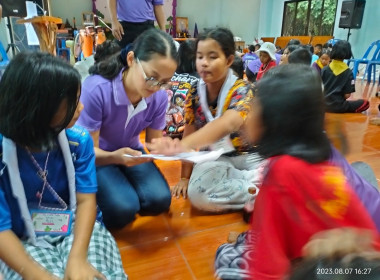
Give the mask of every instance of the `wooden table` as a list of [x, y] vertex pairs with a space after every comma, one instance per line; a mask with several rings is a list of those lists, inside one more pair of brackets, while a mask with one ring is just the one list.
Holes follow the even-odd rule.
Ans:
[[31, 23], [36, 31], [37, 36], [39, 40], [41, 52], [42, 51], [48, 52], [56, 56], [56, 36], [58, 28], [57, 25], [62, 23], [62, 20], [63, 19], [49, 16], [36, 16], [29, 19], [20, 19], [15, 22], [20, 23], [18, 24]]

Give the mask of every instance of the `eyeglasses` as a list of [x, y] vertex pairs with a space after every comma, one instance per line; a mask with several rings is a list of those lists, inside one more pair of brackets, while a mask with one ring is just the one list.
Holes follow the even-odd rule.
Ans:
[[160, 82], [156, 79], [152, 77], [147, 77], [147, 76], [138, 58], [136, 56], [136, 60], [142, 71], [145, 82], [147, 86], [152, 88], [154, 87], [158, 87], [161, 89], [168, 89], [171, 87], [171, 83], [170, 82], [164, 83], [165, 82]]

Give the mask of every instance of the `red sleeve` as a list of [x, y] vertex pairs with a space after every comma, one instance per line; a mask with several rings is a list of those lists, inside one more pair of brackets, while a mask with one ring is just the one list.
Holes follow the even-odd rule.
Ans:
[[292, 261], [302, 256], [302, 248], [309, 240], [311, 236], [320, 231], [340, 227], [354, 227], [375, 230], [375, 227], [370, 217], [356, 196], [346, 182], [342, 171], [338, 168], [327, 163], [311, 164], [289, 156], [283, 156], [270, 163], [270, 169], [264, 180], [256, 201], [251, 225], [252, 237], [249, 242], [251, 252], [250, 267], [254, 279], [265, 280], [282, 279], [288, 274]]

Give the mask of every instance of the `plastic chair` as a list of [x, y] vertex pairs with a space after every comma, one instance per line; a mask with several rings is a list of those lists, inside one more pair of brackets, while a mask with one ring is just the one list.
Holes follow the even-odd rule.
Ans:
[[2, 58], [2, 60], [0, 62], [0, 80], [2, 76], [4, 71], [5, 71], [5, 69], [9, 63], [9, 59], [5, 50], [1, 42], [0, 43], [0, 54]]
[[0, 61], [0, 66], [1, 68], [5, 68], [8, 64], [9, 63], [9, 59], [7, 54], [2, 43], [0, 41], [0, 54], [2, 58], [2, 61]]
[[70, 61], [70, 50], [66, 45], [66, 39], [64, 38], [57, 38], [57, 56], [66, 59], [68, 61]]
[[[365, 77], [367, 73], [368, 74], [367, 79], [367, 83], [371, 83], [371, 76], [373, 73], [373, 80], [375, 84], [376, 82], [376, 65], [380, 65], [380, 47], [377, 53], [377, 57], [375, 59], [368, 62], [365, 72], [363, 76], [363, 81]], [[379, 76], [379, 84], [380, 82], [380, 74]]]
[[[349, 66], [352, 61], [354, 63], [353, 70], [352, 69], [353, 73], [354, 80], [356, 80], [356, 76], [358, 71], [358, 68], [360, 64], [367, 64], [367, 66], [370, 61], [375, 61], [378, 53], [380, 50], [380, 40], [378, 40], [374, 42], [370, 44], [370, 45], [364, 54], [362, 58], [356, 59], [351, 59], [347, 60], [347, 65]], [[376, 48], [373, 54], [373, 55], [372, 59], [368, 59], [368, 57], [373, 48]]]

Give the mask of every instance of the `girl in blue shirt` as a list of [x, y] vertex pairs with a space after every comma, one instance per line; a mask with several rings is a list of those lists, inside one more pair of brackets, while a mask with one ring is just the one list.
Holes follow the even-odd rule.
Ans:
[[9, 63], [0, 83], [0, 273], [7, 279], [107, 279], [126, 279], [115, 242], [110, 234], [96, 219], [97, 215], [95, 194], [97, 187], [92, 140], [87, 131], [74, 125], [83, 107], [79, 101], [80, 91], [80, 77], [77, 71], [65, 62], [46, 53], [20, 53]]

